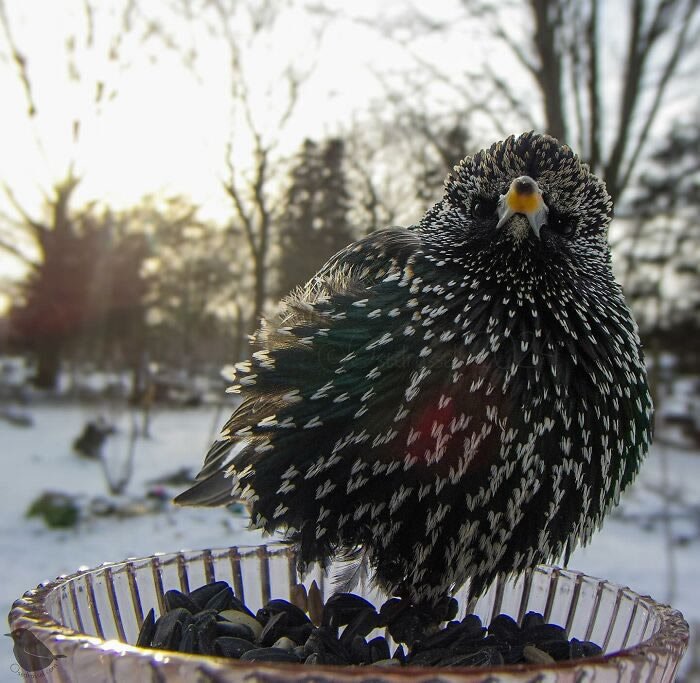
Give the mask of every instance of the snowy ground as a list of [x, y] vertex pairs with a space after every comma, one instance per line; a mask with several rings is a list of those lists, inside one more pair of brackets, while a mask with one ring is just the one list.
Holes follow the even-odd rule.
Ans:
[[[0, 541], [3, 582], [0, 606], [6, 615], [15, 599], [42, 581], [77, 568], [155, 552], [261, 542], [259, 533], [247, 531], [245, 516], [224, 510], [175, 508], [167, 504], [162, 512], [125, 518], [91, 517], [72, 530], [48, 530], [41, 520], [24, 518], [28, 505], [41, 491], [50, 490], [83, 495], [85, 499], [108, 494], [101, 464], [76, 456], [70, 445], [88, 419], [94, 418], [106, 406], [53, 405], [39, 404], [29, 409], [35, 425], [23, 428], [0, 421], [0, 455], [4, 480], [0, 502]], [[610, 519], [588, 548], [578, 550], [571, 559], [569, 567], [625, 585], [679, 608], [689, 622], [700, 624], [700, 546], [697, 523], [678, 502], [684, 501], [700, 507], [700, 456], [670, 448], [665, 452], [674, 544], [670, 545], [662, 521], [643, 525], [625, 518], [663, 510], [665, 500], [656, 492], [664, 481], [664, 454], [659, 446], [650, 456], [634, 489], [625, 496], [620, 515]], [[215, 407], [155, 412], [152, 423], [153, 438], [137, 442], [133, 476], [121, 502], [142, 497], [150, 480], [186, 465], [196, 469], [214, 430]], [[115, 421], [121, 431], [107, 441], [106, 453], [112, 464], [121, 460], [128, 447], [129, 415], [107, 411], [106, 416]], [[14, 663], [9, 637], [0, 651], [0, 680], [17, 680], [10, 668]]]

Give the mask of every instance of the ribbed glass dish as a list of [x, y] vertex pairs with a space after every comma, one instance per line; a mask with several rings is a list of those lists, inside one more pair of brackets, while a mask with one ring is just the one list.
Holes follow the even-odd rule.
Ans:
[[[200, 681], [380, 681], [486, 681], [490, 683], [523, 681], [572, 682], [597, 681], [671, 682], [688, 641], [688, 626], [679, 612], [623, 587], [573, 571], [543, 565], [525, 573], [514, 581], [498, 581], [474, 604], [466, 605], [464, 590], [456, 595], [463, 613], [476, 612], [486, 624], [497, 613], [507, 613], [519, 621], [528, 610], [542, 613], [546, 620], [566, 627], [569, 637], [595, 641], [604, 648], [604, 656], [550, 665], [518, 665], [486, 669], [386, 668], [311, 666], [291, 664], [263, 664], [133, 647], [143, 618], [152, 606], [160, 614], [163, 610], [163, 594], [171, 588], [186, 591], [216, 580], [226, 580], [253, 611], [272, 598], [290, 598], [290, 586], [297, 583], [294, 556], [290, 548], [278, 544], [158, 554], [79, 571], [33, 589], [15, 602], [9, 616], [10, 629], [28, 628], [58, 658], [42, 672], [47, 681], [183, 682]], [[326, 597], [333, 589], [319, 571], [303, 582], [308, 586], [314, 578]], [[377, 592], [356, 590], [378, 606], [386, 598]]]

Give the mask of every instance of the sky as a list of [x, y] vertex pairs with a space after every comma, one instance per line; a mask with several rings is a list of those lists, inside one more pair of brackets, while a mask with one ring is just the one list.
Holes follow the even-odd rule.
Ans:
[[[115, 2], [95, 3], [93, 47], [86, 47], [87, 26], [82, 1], [9, 0], [4, 6], [14, 42], [25, 57], [37, 114], [27, 116], [28, 101], [15, 65], [8, 57], [6, 35], [0, 35], [0, 91], [3, 95], [3, 124], [0, 128], [0, 180], [32, 216], [40, 216], [43, 198], [57, 180], [65, 177], [70, 164], [82, 179], [73, 199], [76, 207], [94, 199], [118, 209], [138, 203], [143, 195], [186, 195], [202, 207], [202, 215], [225, 222], [230, 215], [230, 202], [220, 185], [226, 176], [225, 145], [237, 118], [231, 114], [229, 56], [225, 44], [183, 22], [168, 22], [167, 29], [178, 49], [167, 48], [157, 36], [143, 42], [135, 31], [124, 38], [121, 53], [130, 64], [120, 69], [106, 57], [120, 19], [108, 10]], [[280, 154], [292, 154], [305, 136], [322, 137], [336, 132], [383, 92], [373, 72], [406, 68], [406, 51], [354, 19], [374, 12], [374, 2], [360, 0], [352, 5], [353, 18], [343, 19], [345, 4], [337, 1], [325, 4], [336, 15], [333, 22], [321, 14], [310, 17], [300, 2], [292, 3], [267, 43], [245, 49], [244, 64], [260, 129], [280, 138]], [[300, 92], [294, 112], [281, 135], [276, 131], [288, 92], [280, 87], [282, 70], [291, 64], [309, 74]], [[0, 252], [0, 281], [21, 276], [25, 267]], [[235, 130], [235, 157], [243, 167], [249, 162], [245, 136]], [[70, 36], [75, 36], [74, 60], [80, 80], [68, 78], [70, 55], [67, 47]], [[105, 82], [104, 92], [116, 91], [114, 97], [95, 107], [96, 82]], [[195, 68], [186, 67], [182, 53], [195, 43], [198, 55]], [[0, 212], [17, 216], [4, 192], [0, 191]], [[387, 2], [382, 11], [387, 16], [403, 10], [404, 2]], [[73, 137], [73, 120], [80, 120], [78, 140]], [[318, 42], [314, 30], [323, 25], [324, 29]], [[9, 302], [0, 294], [0, 311]], [[147, 2], [141, 5], [149, 11], [154, 5]]]
[[[0, 173], [27, 206], [37, 207], [41, 192], [64, 173], [71, 158], [83, 176], [79, 198], [101, 198], [114, 205], [130, 205], [146, 193], [187, 193], [203, 203], [224, 201], [219, 185], [223, 172], [224, 146], [231, 120], [228, 99], [228, 55], [219, 43], [198, 35], [198, 65], [194, 72], [186, 68], [179, 54], [162, 46], [156, 38], [141, 46], [129, 40], [136, 63], [122, 74], [105, 61], [97, 44], [100, 37], [96, 30], [96, 50], [86, 50], [77, 58], [83, 84], [77, 86], [66, 81], [65, 41], [76, 27], [85, 28], [80, 2], [47, 3], [40, 0], [27, 0], [7, 5], [16, 41], [26, 56], [38, 112], [32, 126], [27, 119], [27, 103], [16, 71], [6, 60], [0, 69], [0, 87], [7, 95], [3, 109], [4, 125], [0, 131]], [[309, 79], [301, 91], [295, 114], [285, 132], [283, 142], [295, 146], [306, 135], [330, 134], [382, 93], [380, 84], [371, 71], [405, 68], [407, 54], [375, 31], [348, 19], [327, 24], [315, 58], [309, 56], [314, 44], [308, 15], [299, 7], [285, 13], [283, 25], [274, 33], [272, 45], [263, 45], [247, 54], [257, 108], [263, 129], [272, 126], [282, 107], [284, 91], [276, 101], [263, 95], [268, 84], [279, 85], [278, 74], [290, 62], [303, 68], [313, 63]], [[116, 97], [95, 117], [91, 100], [96, 80], [105, 76], [116, 88]], [[71, 141], [71, 123], [76, 114], [82, 119], [78, 146]], [[183, 50], [193, 36], [172, 28]], [[354, 3], [353, 12], [358, 15], [372, 8], [369, 1]], [[389, 3], [384, 11], [390, 15], [392, 4], [400, 8], [404, 3]]]
[[[201, 22], [167, 20], [168, 34], [177, 49], [168, 48], [157, 36], [142, 41], [141, 28], [126, 35], [120, 49], [124, 60], [111, 61], [106, 57], [121, 17], [112, 10], [125, 0], [103, 0], [95, 3], [93, 47], [85, 47], [87, 31], [82, 0], [5, 0], [4, 5], [15, 43], [26, 58], [37, 115], [27, 117], [27, 99], [14, 64], [8, 57], [6, 36], [0, 33], [0, 92], [4, 93], [0, 131], [0, 183], [8, 187], [31, 215], [40, 216], [43, 197], [72, 164], [81, 181], [75, 195], [75, 207], [96, 200], [118, 209], [138, 203], [143, 195], [186, 195], [202, 207], [201, 215], [225, 222], [231, 214], [230, 201], [222, 190], [226, 141], [234, 130], [234, 157], [241, 169], [250, 164], [250, 149], [239, 114], [231, 113], [229, 58], [226, 44]], [[454, 21], [461, 13], [459, 0], [442, 0], [424, 11], [424, 5], [406, 0], [388, 0], [380, 5], [372, 0], [326, 0], [314, 14], [307, 11], [313, 0], [270, 4], [286, 8], [268, 41], [249, 46], [242, 52], [243, 68], [253, 103], [254, 116], [263, 134], [279, 138], [279, 156], [291, 155], [306, 135], [319, 138], [336, 133], [365, 114], [369, 106], [387, 96], [382, 80], [417, 68], [414, 56], [378, 28], [377, 15], [392, 25], [395, 40], [406, 34], [399, 27], [403, 12], [412, 4], [439, 20], [456, 25], [455, 30], [427, 36], [412, 46], [414, 52], [443, 72], [457, 74], [486, 60], [493, 69], [510, 77], [518, 72], [513, 58], [502, 45], [496, 49], [476, 22]], [[286, 99], [283, 73], [289, 64], [308, 73], [293, 113], [282, 131], [278, 127]], [[23, 274], [23, 266], [0, 253], [0, 282]], [[512, 90], [527, 99], [531, 91], [533, 112], [538, 108], [533, 85], [521, 77], [513, 79]], [[80, 74], [79, 82], [68, 78], [69, 37], [75, 36], [75, 63]], [[478, 122], [472, 136], [488, 144], [497, 137], [488, 124]], [[95, 86], [100, 79], [115, 96], [94, 107]], [[612, 31], [608, 49], [613, 60], [621, 56], [624, 46]], [[450, 91], [446, 88], [424, 107], [449, 105]], [[186, 67], [182, 54], [196, 44], [197, 58], [194, 68]], [[169, 6], [143, 0], [135, 5], [149, 12]], [[0, 184], [0, 212], [14, 214]], [[81, 121], [77, 143], [72, 137], [73, 120]], [[505, 22], [513, 32], [525, 30], [521, 22]], [[234, 29], [245, 35], [245, 21], [233, 22]], [[612, 3], [606, 11], [615, 13], [624, 3]], [[0, 291], [0, 311], [8, 304]], [[320, 41], [314, 37], [322, 25]]]
[[[230, 201], [223, 191], [225, 146], [234, 126], [234, 157], [243, 168], [250, 163], [246, 139], [230, 105], [230, 55], [223, 41], [214, 39], [183, 21], [167, 21], [167, 29], [178, 49], [167, 48], [158, 36], [144, 41], [135, 30], [123, 38], [120, 61], [110, 61], [106, 54], [121, 21], [109, 8], [123, 4], [119, 1], [95, 3], [92, 46], [87, 46], [87, 22], [81, 0], [47, 3], [43, 0], [8, 1], [4, 7], [14, 42], [25, 58], [37, 114], [29, 118], [27, 97], [15, 64], [9, 58], [6, 35], [0, 35], [0, 92], [4, 93], [0, 146], [0, 179], [29, 214], [40, 218], [43, 201], [54, 183], [65, 176], [70, 165], [81, 180], [74, 196], [74, 207], [96, 200], [117, 209], [137, 204], [144, 195], [186, 195], [202, 207], [201, 215], [225, 222], [231, 214]], [[355, 19], [375, 12], [373, 1], [360, 0], [352, 5], [353, 16], [344, 20], [344, 2], [325, 3], [335, 16], [332, 22], [324, 14], [308, 15], [301, 2], [292, 3], [267, 42], [247, 47], [243, 58], [256, 119], [263, 133], [280, 137], [279, 155], [292, 154], [306, 135], [319, 138], [336, 132], [383, 93], [374, 71], [389, 72], [406, 67], [407, 52]], [[290, 63], [307, 74], [293, 114], [282, 132], [278, 131], [280, 114], [287, 102], [281, 74]], [[21, 277], [26, 269], [17, 259], [0, 252], [0, 283]], [[96, 107], [94, 97], [99, 80], [106, 84], [103, 92], [116, 94]], [[17, 216], [5, 192], [0, 190], [0, 213]], [[188, 69], [182, 55], [194, 44], [197, 50], [197, 65]], [[387, 2], [382, 11], [387, 16], [403, 11], [405, 2]], [[16, 230], [11, 240], [31, 254], [31, 247]], [[0, 313], [10, 302], [0, 290]], [[80, 78], [69, 78], [71, 58]], [[74, 120], [80, 120], [77, 140], [73, 137]], [[442, 12], [448, 12], [452, 2], [444, 4]], [[141, 5], [149, 11], [154, 5], [147, 2]], [[315, 37], [319, 26], [324, 26], [319, 39]], [[74, 50], [67, 50], [72, 35]], [[8, 234], [0, 225], [0, 236]]]

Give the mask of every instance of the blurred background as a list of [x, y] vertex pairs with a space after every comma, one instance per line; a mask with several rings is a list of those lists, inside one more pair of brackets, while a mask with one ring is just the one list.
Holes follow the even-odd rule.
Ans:
[[[575, 552], [569, 566], [624, 584], [680, 608], [694, 627], [700, 620], [700, 169], [700, 8], [695, 0], [446, 0], [439, 2], [354, 0], [61, 0], [0, 0], [0, 457], [3, 469], [0, 523], [4, 585], [0, 602], [5, 613], [24, 590], [80, 566], [171, 550], [261, 541], [239, 506], [216, 511], [173, 508], [169, 499], [188, 484], [233, 405], [220, 370], [247, 356], [247, 336], [284, 293], [307, 280], [334, 251], [380, 227], [414, 222], [440, 197], [444, 176], [462, 157], [509, 135], [535, 128], [570, 144], [605, 181], [616, 206], [610, 236], [615, 270], [641, 328], [657, 410], [655, 445], [640, 478], [590, 547]], [[682, 680], [700, 680], [698, 647], [687, 655]], [[0, 653], [0, 673], [13, 663], [9, 640]]]

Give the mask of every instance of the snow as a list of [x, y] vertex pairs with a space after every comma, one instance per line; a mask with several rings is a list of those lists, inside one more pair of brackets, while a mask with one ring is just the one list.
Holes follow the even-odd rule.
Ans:
[[[30, 427], [0, 422], [0, 455], [5, 476], [0, 505], [0, 548], [4, 581], [0, 602], [6, 615], [15, 599], [42, 581], [75, 571], [78, 567], [185, 548], [198, 548], [261, 543], [261, 534], [247, 529], [246, 515], [223, 509], [178, 508], [166, 503], [161, 511], [129, 517], [88, 517], [72, 530], [49, 530], [40, 519], [24, 517], [29, 504], [43, 491], [52, 490], [80, 496], [82, 501], [101, 496], [122, 504], [142, 501], [151, 480], [186, 466], [197, 470], [204, 451], [230, 411], [227, 406], [220, 415], [214, 405], [182, 410], [157, 410], [152, 416], [152, 438], [137, 440], [133, 476], [124, 494], [110, 498], [100, 462], [76, 456], [71, 445], [87, 421], [102, 414], [118, 427], [118, 433], [105, 442], [106, 459], [114, 466], [123, 460], [128, 448], [132, 415], [103, 402], [86, 405], [43, 402], [27, 408], [35, 424]], [[656, 445], [632, 490], [624, 496], [622, 504], [587, 548], [576, 550], [568, 567], [617, 582], [680, 609], [689, 622], [700, 624], [700, 584], [697, 579], [700, 562], [699, 514], [700, 506], [700, 458], [697, 453]], [[13, 658], [10, 638], [0, 650], [0, 680], [8, 680]], [[679, 541], [669, 546], [666, 528], [659, 516], [665, 509], [669, 513], [671, 536]], [[167, 487], [168, 494], [176, 494], [182, 487]], [[643, 524], [636, 517], [654, 517]]]

